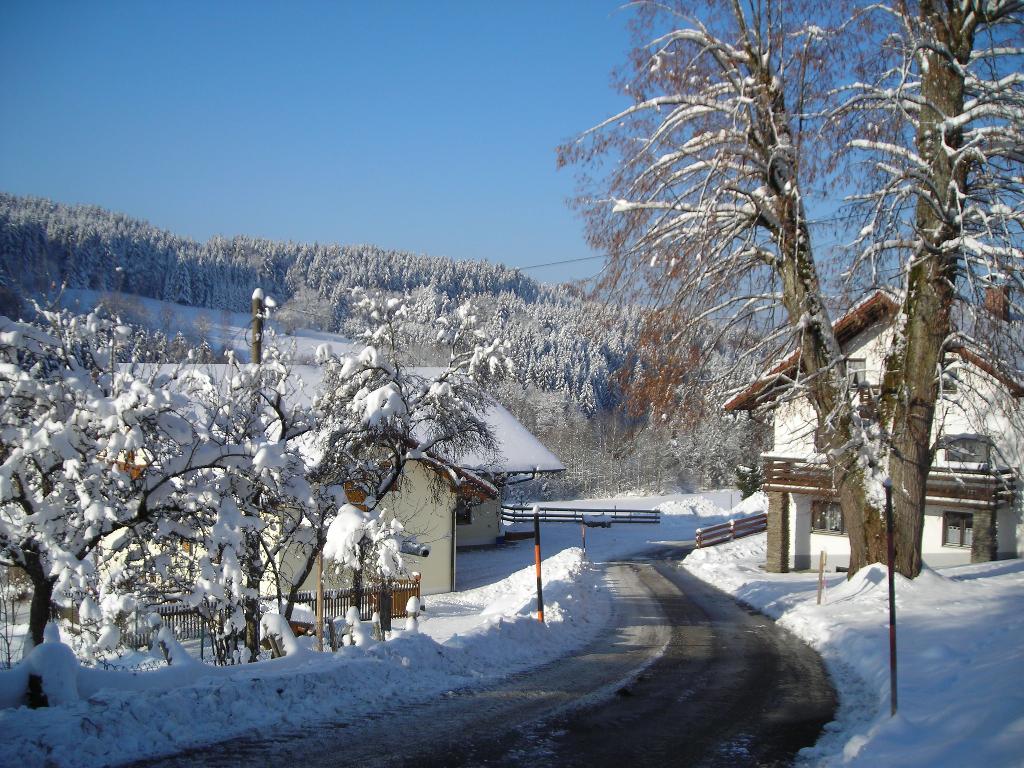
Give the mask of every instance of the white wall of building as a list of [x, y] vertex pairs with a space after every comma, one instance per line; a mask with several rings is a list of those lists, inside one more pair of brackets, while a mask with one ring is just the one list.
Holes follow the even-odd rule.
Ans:
[[[795, 570], [817, 569], [821, 551], [826, 552], [827, 558], [826, 570], [832, 572], [837, 567], [847, 567], [849, 563], [849, 541], [845, 535], [811, 531], [811, 509], [812, 497], [800, 494], [790, 494], [790, 567]], [[943, 545], [943, 516], [946, 511], [965, 511], [939, 505], [930, 505], [926, 507], [922, 538], [922, 556], [925, 563], [932, 568], [966, 564], [971, 561], [971, 547]], [[1003, 508], [1000, 512], [997, 524], [1000, 557], [1013, 557], [1016, 540], [1012, 523], [1016, 521], [1016, 510]]]

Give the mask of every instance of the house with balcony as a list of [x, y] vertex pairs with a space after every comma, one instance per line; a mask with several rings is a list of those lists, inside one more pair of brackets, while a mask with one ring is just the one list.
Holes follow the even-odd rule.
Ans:
[[[933, 428], [934, 459], [928, 480], [922, 543], [923, 560], [933, 567], [1024, 556], [1024, 506], [1022, 500], [1024, 469], [1024, 385], [966, 342], [949, 346]], [[767, 571], [807, 570], [826, 552], [829, 567], [849, 565], [849, 545], [830, 466], [822, 450], [815, 412], [807, 398], [795, 397], [789, 384], [800, 375], [795, 352], [724, 404], [727, 411], [750, 411], [771, 406], [774, 410], [774, 447], [763, 455], [764, 490], [769, 496]], [[834, 323], [834, 330], [847, 362], [851, 396], [865, 415], [875, 404], [884, 356], [892, 336], [891, 325], [899, 306], [890, 294], [880, 291], [866, 298]]]

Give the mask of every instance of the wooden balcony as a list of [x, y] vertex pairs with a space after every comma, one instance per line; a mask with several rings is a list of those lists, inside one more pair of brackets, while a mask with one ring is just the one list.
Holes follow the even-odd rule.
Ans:
[[[1013, 469], [983, 465], [934, 465], [929, 475], [926, 500], [928, 504], [969, 509], [994, 509], [999, 506], [1010, 505], [1015, 501], [1016, 480]], [[786, 492], [823, 497], [835, 497], [836, 491], [832, 477], [832, 469], [821, 456], [791, 457], [766, 454], [763, 458], [764, 482], [764, 491]]]

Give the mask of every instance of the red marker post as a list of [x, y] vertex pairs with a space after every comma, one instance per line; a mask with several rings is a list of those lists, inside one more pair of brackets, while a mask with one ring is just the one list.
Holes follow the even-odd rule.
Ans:
[[544, 621], [544, 613], [541, 568], [541, 540], [539, 512], [535, 506], [534, 513], [535, 562], [536, 568], [537, 590], [537, 606], [538, 620], [543, 623]]

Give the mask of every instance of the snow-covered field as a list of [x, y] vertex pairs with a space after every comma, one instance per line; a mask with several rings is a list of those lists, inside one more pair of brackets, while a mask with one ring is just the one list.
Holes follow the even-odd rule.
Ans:
[[840, 695], [839, 714], [815, 747], [802, 751], [799, 764], [811, 766], [890, 766], [929, 768], [979, 766], [998, 768], [1024, 766], [1024, 562], [1015, 560], [926, 571], [914, 581], [896, 576], [898, 672], [898, 714], [890, 718], [887, 570], [879, 564], [862, 570], [847, 582], [845, 575], [829, 575], [823, 605], [816, 605], [817, 574], [767, 574], [759, 567], [765, 561], [765, 533], [690, 554], [681, 566], [773, 618], [814, 647], [824, 659]]
[[[77, 312], [91, 311], [102, 302], [110, 303], [117, 314], [127, 321], [164, 332], [168, 339], [180, 332], [190, 339], [204, 337], [215, 350], [232, 350], [244, 359], [249, 359], [251, 318], [250, 314], [187, 306], [129, 294], [120, 294], [83, 289], [69, 289], [62, 294], [61, 305]], [[292, 350], [296, 360], [307, 360], [315, 358], [318, 347], [325, 344], [330, 345], [335, 354], [344, 354], [353, 346], [351, 341], [337, 334], [306, 328], [298, 328], [286, 334], [272, 311], [267, 329], [277, 334], [277, 344]]]
[[[283, 659], [218, 669], [189, 659], [155, 671], [135, 673], [70, 668], [68, 702], [44, 710], [0, 709], [0, 742], [5, 756], [16, 756], [20, 766], [101, 766], [161, 754], [254, 731], [295, 727], [320, 720], [352, 721], [398, 705], [422, 701], [457, 688], [486, 683], [523, 669], [546, 663], [584, 645], [608, 621], [609, 599], [598, 563], [643, 550], [659, 542], [692, 539], [697, 526], [719, 521], [724, 513], [714, 502], [729, 503], [729, 491], [702, 495], [596, 500], [572, 504], [593, 507], [645, 508], [658, 502], [664, 510], [662, 525], [621, 525], [588, 531], [587, 558], [583, 554], [579, 526], [547, 523], [543, 530], [544, 559], [545, 625], [535, 621], [535, 578], [532, 540], [503, 548], [464, 552], [458, 558], [460, 592], [426, 598], [427, 611], [416, 632], [396, 631], [388, 642], [341, 649], [337, 654], [304, 650]], [[0, 699], [24, 688], [19, 673], [0, 673]], [[34, 652], [59, 657], [60, 645], [47, 650], [45, 643]]]

